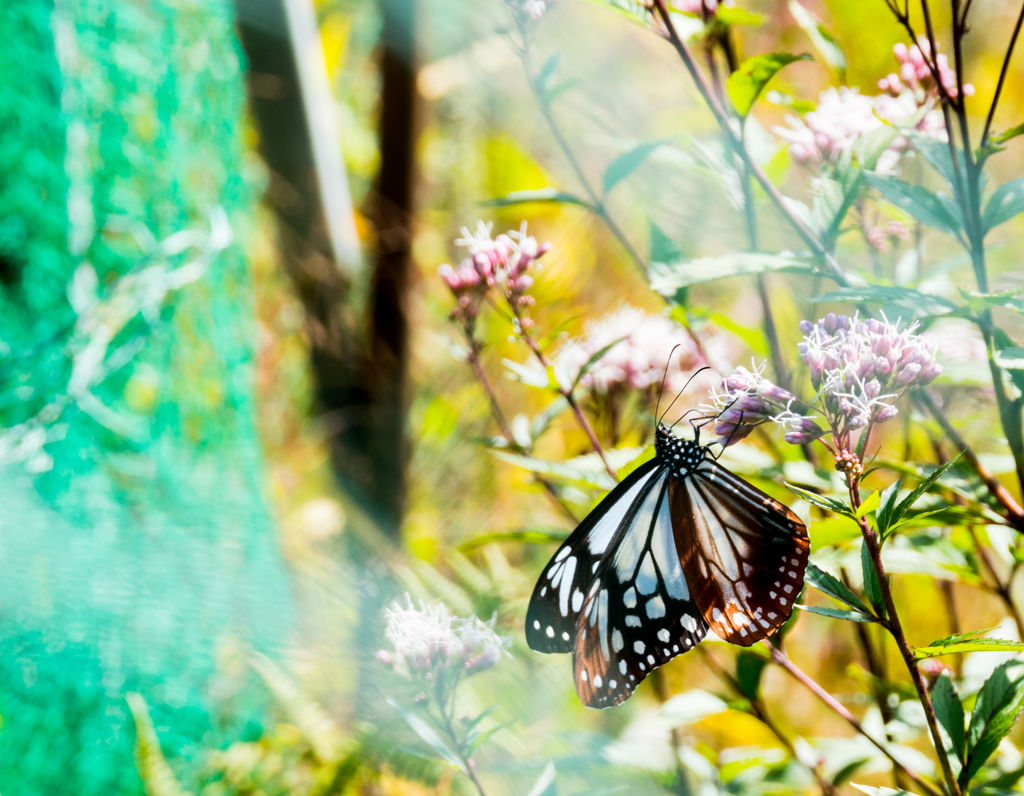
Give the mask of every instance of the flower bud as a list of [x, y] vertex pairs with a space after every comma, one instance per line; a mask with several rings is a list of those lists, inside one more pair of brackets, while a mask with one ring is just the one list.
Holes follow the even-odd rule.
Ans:
[[885, 422], [893, 418], [899, 413], [895, 406], [888, 404], [882, 404], [876, 408], [873, 414], [874, 421], [878, 423]]
[[822, 324], [826, 331], [830, 334], [834, 334], [837, 326], [837, 316], [830, 311], [825, 317]]
[[902, 387], [908, 385], [915, 379], [922, 370], [921, 365], [915, 362], [906, 365], [901, 368], [896, 378], [896, 385]]

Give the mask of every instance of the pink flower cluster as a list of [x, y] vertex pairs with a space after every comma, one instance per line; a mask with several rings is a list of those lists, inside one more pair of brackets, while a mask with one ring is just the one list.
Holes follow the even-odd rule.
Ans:
[[[601, 319], [586, 323], [584, 337], [567, 342], [554, 356], [554, 371], [559, 383], [567, 389], [575, 383], [581, 370], [592, 357], [606, 347], [611, 346], [579, 379], [579, 384], [604, 395], [619, 386], [634, 390], [644, 390], [659, 386], [665, 377], [666, 393], [678, 392], [692, 372], [707, 363], [690, 334], [681, 326], [663, 315], [648, 315], [641, 310], [627, 305]], [[677, 347], [669, 364], [669, 355]], [[669, 369], [667, 377], [665, 373], [666, 365]]]
[[498, 235], [493, 241], [490, 236], [492, 225], [478, 220], [476, 233], [470, 233], [466, 227], [461, 229], [463, 237], [456, 240], [456, 245], [468, 247], [469, 255], [455, 268], [448, 264], [441, 265], [437, 271], [457, 299], [459, 308], [453, 313], [469, 320], [474, 319], [479, 312], [482, 299], [492, 287], [498, 286], [515, 311], [533, 305], [534, 299], [526, 294], [534, 280], [527, 273], [538, 259], [550, 250], [550, 244], [538, 245], [535, 239], [526, 234], [526, 221], [519, 230]]
[[[909, 90], [914, 94], [919, 105], [923, 105], [927, 99], [940, 99], [940, 92], [930, 64], [931, 46], [926, 36], [918, 37], [918, 43], [908, 47], [901, 42], [894, 46], [894, 53], [901, 66], [898, 74], [892, 73], [878, 82], [879, 88], [895, 97]], [[946, 95], [955, 99], [959, 94], [955, 71], [949, 67], [947, 56], [939, 53], [933, 62]], [[975, 92], [973, 84], [965, 84], [963, 88], [965, 96], [973, 96]]]
[[[839, 450], [850, 450], [850, 432], [892, 419], [898, 413], [894, 403], [906, 391], [929, 384], [942, 372], [936, 361], [934, 345], [916, 333], [917, 323], [902, 330], [885, 318], [864, 320], [830, 313], [818, 322], [803, 321], [799, 324], [805, 338], [799, 345], [800, 356], [808, 367], [812, 384], [817, 393], [811, 404], [802, 404], [807, 409], [817, 407], [824, 415]], [[750, 433], [753, 427], [770, 419], [784, 427], [786, 442], [801, 444], [823, 436], [826, 432], [808, 417], [791, 409], [798, 399], [761, 376], [761, 370], [750, 371], [740, 368], [722, 382], [721, 390], [714, 393], [714, 408], [718, 414], [715, 429], [722, 440], [735, 441]]]
[[866, 236], [870, 245], [881, 254], [889, 253], [893, 241], [905, 241], [909, 239], [909, 231], [903, 222], [891, 220], [884, 227], [880, 226], [873, 227], [867, 231]]
[[[899, 74], [893, 73], [879, 81], [878, 86], [887, 93], [876, 96], [864, 96], [855, 88], [844, 87], [832, 88], [821, 94], [817, 108], [800, 118], [789, 116], [786, 120], [789, 127], [775, 127], [773, 132], [790, 142], [790, 153], [796, 161], [813, 165], [835, 161], [855, 144], [858, 139], [888, 124], [897, 126], [913, 124], [917, 131], [942, 141], [948, 140], [941, 110], [935, 107], [942, 99], [925, 58], [931, 53], [926, 39], [920, 39], [919, 44], [908, 47], [898, 43], [893, 50], [901, 66]], [[879, 172], [888, 172], [894, 169], [909, 143], [905, 136], [897, 136], [875, 166]], [[942, 82], [950, 96], [957, 96], [955, 73], [949, 68], [946, 56], [939, 54], [935, 62]], [[964, 86], [964, 93], [969, 96], [975, 92], [970, 84]]]

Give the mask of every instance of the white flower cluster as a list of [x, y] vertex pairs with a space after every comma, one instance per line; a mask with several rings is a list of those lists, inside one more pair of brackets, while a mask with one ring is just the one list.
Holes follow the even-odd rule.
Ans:
[[475, 616], [467, 619], [451, 616], [443, 603], [426, 607], [421, 601], [419, 610], [414, 607], [407, 594], [406, 605], [395, 604], [384, 613], [388, 624], [384, 635], [393, 646], [394, 656], [385, 651], [378, 652], [378, 659], [406, 675], [437, 681], [442, 674], [451, 673], [468, 676], [494, 666], [506, 652], [511, 643], [511, 638], [498, 636], [494, 631], [495, 617], [485, 623]]

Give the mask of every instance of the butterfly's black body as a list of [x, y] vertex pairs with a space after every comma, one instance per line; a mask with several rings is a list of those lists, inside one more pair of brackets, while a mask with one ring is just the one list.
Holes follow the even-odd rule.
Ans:
[[590, 513], [554, 555], [535, 587], [527, 615], [526, 639], [532, 649], [546, 653], [574, 652], [577, 691], [585, 705], [605, 708], [625, 700], [650, 671], [698, 644], [710, 626], [722, 639], [745, 646], [772, 635], [789, 617], [802, 585], [809, 543], [805, 526], [789, 509], [720, 466], [700, 442], [677, 438], [663, 424], [657, 427], [655, 440], [656, 456], [632, 472]]

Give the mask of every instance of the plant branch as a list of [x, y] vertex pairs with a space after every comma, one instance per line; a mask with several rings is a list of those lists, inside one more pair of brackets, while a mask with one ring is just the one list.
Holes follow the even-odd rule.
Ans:
[[[1024, 4], [1022, 4], [1021, 12], [1018, 16], [1001, 69], [995, 92], [986, 120], [980, 145], [983, 149], [988, 143], [991, 127], [1005, 82], [1014, 49], [1024, 21]], [[964, 21], [966, 21], [966, 14], [970, 4], [970, 0], [968, 0], [964, 13]]]
[[[896, 642], [912, 680], [925, 713], [933, 744], [940, 763], [947, 786], [952, 796], [960, 796], [960, 789], [952, 770], [941, 736], [938, 723], [925, 680], [903, 630], [897, 611], [881, 557], [881, 544], [877, 532], [871, 528], [865, 516], [860, 516], [857, 521], [879, 583], [881, 593], [888, 615], [883, 623]], [[855, 512], [860, 509], [861, 503], [858, 478], [854, 472], [848, 472], [851, 505]]]
[[921, 405], [927, 409], [957, 449], [963, 452], [963, 457], [985, 485], [991, 495], [1006, 512], [1008, 522], [1018, 530], [1024, 529], [1024, 511], [1009, 492], [988, 469], [981, 461], [973, 449], [953, 425], [927, 389], [919, 389], [913, 393], [913, 398]]
[[842, 286], [846, 286], [848, 281], [836, 259], [825, 247], [819, 238], [793, 212], [788, 205], [785, 198], [759, 165], [752, 158], [746, 148], [741, 135], [732, 125], [728, 115], [703, 74], [698, 67], [688, 44], [679, 35], [669, 13], [666, 0], [652, 0], [653, 8], [665, 29], [665, 34], [679, 55], [702, 97], [734, 150], [740, 157], [752, 175], [808, 247], [825, 265], [831, 278]]
[[785, 653], [773, 646], [769, 641], [765, 640], [763, 643], [770, 652], [773, 662], [782, 667], [810, 690], [830, 708], [881, 751], [885, 756], [923, 791], [930, 796], [942, 796], [941, 792], [927, 782], [912, 768], [899, 761], [883, 743], [870, 735], [852, 713], [821, 686], [792, 662]]
[[728, 683], [735, 693], [748, 701], [753, 714], [777, 739], [787, 750], [792, 758], [800, 763], [815, 777], [824, 796], [838, 796], [839, 792], [835, 785], [828, 780], [821, 771], [821, 765], [812, 766], [802, 760], [793, 743], [781, 730], [768, 715], [764, 704], [760, 697], [751, 698], [743, 689], [734, 675], [702, 644], [697, 647], [706, 663], [721, 679]]
[[602, 199], [592, 187], [555, 118], [548, 100], [533, 71], [528, 36], [519, 15], [515, 15], [522, 43], [519, 49], [520, 57], [528, 82], [543, 116], [556, 142], [588, 197], [590, 210], [600, 217], [610, 231], [643, 274], [647, 275], [647, 264], [609, 213]]

